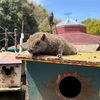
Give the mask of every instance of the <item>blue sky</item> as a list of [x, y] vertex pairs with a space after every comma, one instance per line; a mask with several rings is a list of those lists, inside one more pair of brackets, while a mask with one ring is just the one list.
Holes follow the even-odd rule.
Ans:
[[54, 15], [54, 17], [59, 19], [64, 20], [68, 17], [65, 13], [70, 13], [72, 14], [68, 16], [73, 19], [78, 21], [79, 22], [80, 22], [85, 19], [88, 18], [100, 18], [100, 0], [27, 0], [30, 1], [35, 1], [39, 4], [43, 5], [46, 9], [49, 13], [50, 12], [53, 11]]

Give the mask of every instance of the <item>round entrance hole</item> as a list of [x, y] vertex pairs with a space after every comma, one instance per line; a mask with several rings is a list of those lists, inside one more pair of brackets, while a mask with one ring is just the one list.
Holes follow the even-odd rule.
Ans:
[[59, 89], [62, 95], [69, 98], [74, 98], [75, 97], [80, 93], [81, 89], [81, 85], [80, 81], [76, 78], [72, 76], [68, 76], [68, 77], [63, 78], [60, 83], [59, 85]]

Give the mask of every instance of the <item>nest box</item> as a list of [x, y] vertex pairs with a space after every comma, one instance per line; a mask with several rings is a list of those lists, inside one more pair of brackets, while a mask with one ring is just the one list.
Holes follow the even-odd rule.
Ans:
[[100, 52], [78, 52], [78, 54], [76, 55], [63, 56], [61, 60], [57, 59], [57, 57], [53, 56], [47, 56], [43, 55], [31, 58], [27, 57], [29, 56], [24, 57], [23, 54], [17, 57], [20, 59], [21, 59], [26, 62], [27, 70], [27, 78], [29, 86], [29, 100], [100, 100]]
[[2, 52], [1, 54], [0, 52], [0, 91], [14, 91], [15, 89], [15, 91], [20, 89], [21, 81], [21, 68], [22, 64], [21, 60], [16, 59], [15, 53], [6, 52]]

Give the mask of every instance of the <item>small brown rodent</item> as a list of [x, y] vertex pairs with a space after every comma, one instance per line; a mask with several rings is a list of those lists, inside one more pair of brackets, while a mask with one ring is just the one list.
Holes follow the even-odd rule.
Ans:
[[58, 35], [54, 34], [40, 32], [36, 32], [38, 33], [35, 33], [29, 37], [28, 41], [27, 39], [28, 46], [29, 50], [28, 48], [29, 53], [31, 53], [33, 55], [41, 54], [52, 55], [58, 55], [56, 56], [61, 57], [63, 55], [72, 55], [77, 54], [77, 51], [73, 44], [72, 44], [66, 40], [62, 37]]

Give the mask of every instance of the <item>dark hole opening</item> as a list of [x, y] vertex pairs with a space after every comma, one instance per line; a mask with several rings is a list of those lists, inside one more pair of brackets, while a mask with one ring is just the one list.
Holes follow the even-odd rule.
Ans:
[[63, 78], [60, 83], [59, 85], [59, 89], [62, 95], [69, 98], [73, 98], [77, 96], [79, 94], [81, 90], [81, 83], [80, 82], [77, 78], [70, 76]]

